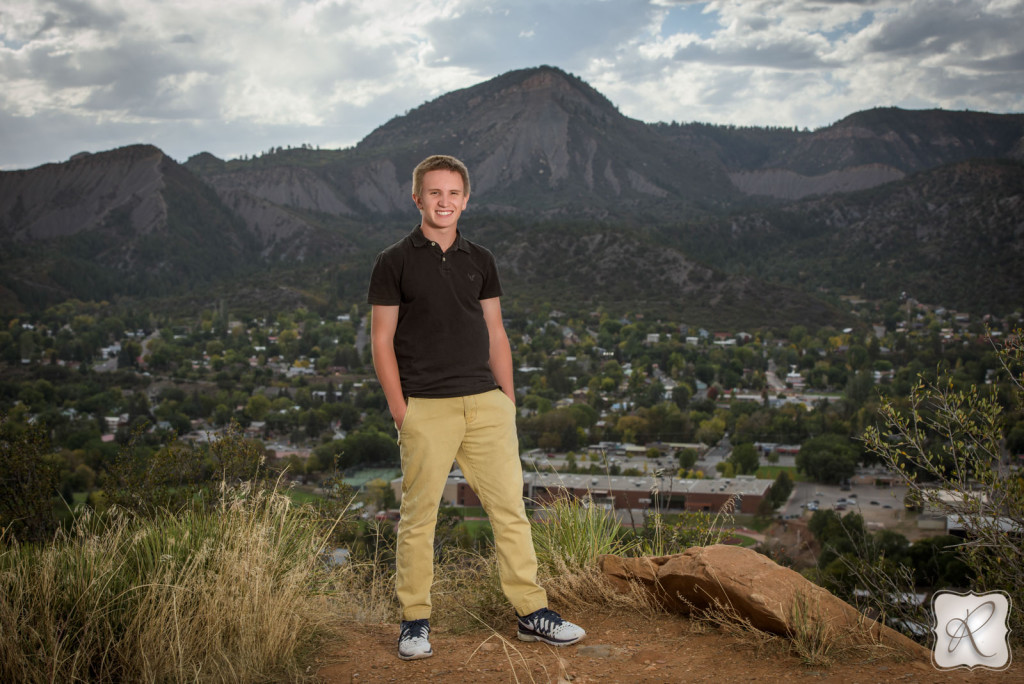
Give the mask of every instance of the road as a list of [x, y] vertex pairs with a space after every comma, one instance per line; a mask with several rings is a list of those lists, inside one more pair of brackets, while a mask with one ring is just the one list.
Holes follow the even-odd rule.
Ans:
[[718, 477], [718, 472], [716, 468], [718, 463], [728, 459], [731, 455], [732, 447], [728, 434], [725, 434], [718, 444], [709, 448], [697, 463], [697, 467], [710, 477]]

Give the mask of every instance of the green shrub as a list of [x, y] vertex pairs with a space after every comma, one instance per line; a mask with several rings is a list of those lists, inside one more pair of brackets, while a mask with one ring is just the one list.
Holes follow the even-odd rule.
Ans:
[[636, 546], [636, 542], [625, 540], [614, 511], [595, 504], [589, 496], [579, 500], [564, 491], [552, 500], [541, 504], [532, 521], [533, 540], [540, 566], [550, 571], [556, 571], [561, 568], [577, 569], [594, 564], [598, 555], [607, 554], [628, 555]]
[[[1019, 412], [1024, 402], [1024, 331], [1019, 331], [996, 351], [1002, 367], [1001, 385], [1009, 390], [1001, 400], [998, 385], [957, 387], [951, 375], [941, 377], [933, 383], [920, 379], [911, 391], [908, 407], [903, 411], [893, 400], [883, 400], [880, 410], [883, 426], [866, 430], [864, 437], [868, 449], [899, 475], [909, 489], [908, 501], [962, 524], [966, 538], [956, 549], [971, 572], [958, 574], [973, 577], [972, 588], [979, 591], [1006, 590], [1015, 606], [1024, 605], [1024, 544], [1020, 544], [1024, 526], [1024, 475], [1010, 466], [1003, 449], [1004, 405]], [[1009, 624], [1018, 641], [1024, 627], [1024, 611], [1010, 611]]]

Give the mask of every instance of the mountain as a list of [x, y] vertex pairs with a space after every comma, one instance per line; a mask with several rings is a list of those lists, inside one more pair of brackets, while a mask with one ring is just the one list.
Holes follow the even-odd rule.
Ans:
[[613, 215], [626, 220], [653, 200], [678, 208], [714, 208], [734, 195], [723, 166], [715, 160], [703, 158], [687, 146], [668, 141], [648, 125], [620, 114], [611, 102], [580, 79], [550, 67], [511, 72], [480, 85], [445, 95], [379, 127], [356, 147], [356, 153], [368, 156], [387, 155], [401, 159], [403, 171], [431, 153], [444, 150], [465, 160], [473, 172], [474, 194], [480, 197], [484, 209], [519, 214], [540, 214], [547, 216]]
[[[227, 186], [291, 208], [348, 217], [408, 216], [411, 168], [430, 153], [450, 153], [465, 161], [473, 173], [472, 205], [479, 211], [549, 219], [574, 218], [612, 219], [634, 224], [705, 215], [731, 207], [871, 188], [938, 166], [973, 159], [1024, 159], [1024, 115], [1000, 115], [974, 112], [912, 111], [889, 108], [856, 113], [820, 131], [688, 124], [647, 124], [622, 115], [610, 101], [580, 79], [551, 66], [513, 71], [481, 84], [448, 93], [380, 126], [355, 147], [344, 151], [283, 150], [251, 160], [213, 163], [207, 154], [190, 159], [186, 165], [219, 188]], [[295, 189], [297, 182], [314, 190], [315, 198]]]
[[336, 236], [320, 240], [315, 224], [294, 219], [286, 207], [222, 193], [232, 206], [225, 205], [214, 188], [151, 145], [136, 145], [101, 153], [78, 155], [65, 164], [51, 164], [29, 170], [0, 173], [0, 245], [4, 246], [0, 276], [0, 301], [19, 302], [21, 306], [42, 306], [73, 296], [101, 299], [183, 293], [198, 286], [227, 281], [250, 272], [262, 261], [302, 262], [310, 252], [323, 256], [340, 256], [350, 244]]
[[78, 155], [67, 163], [46, 165], [32, 170], [0, 173], [0, 239], [5, 251], [0, 286], [27, 307], [75, 296], [110, 298], [121, 295], [147, 295], [191, 287], [240, 273], [256, 249], [243, 221], [221, 204], [211, 188], [153, 146], [137, 145], [93, 155]]
[[[473, 205], [480, 211], [546, 217], [609, 217], [634, 221], [645, 216], [645, 207], [656, 201], [660, 213], [705, 211], [722, 207], [736, 193], [722, 165], [669, 140], [646, 124], [623, 116], [604, 96], [578, 79], [550, 66], [509, 73], [477, 86], [449, 93], [379, 127], [353, 149], [332, 154], [309, 150], [289, 150], [244, 162], [213, 164], [205, 157], [193, 158], [186, 164], [221, 191], [229, 187], [295, 209], [322, 212], [337, 216], [409, 216], [412, 167], [434, 153], [454, 154], [471, 168]], [[297, 182], [317, 190], [315, 199], [294, 191]], [[283, 168], [302, 169], [302, 179], [282, 173]]]
[[974, 159], [1024, 159], [1024, 116], [972, 112], [955, 112], [938, 110], [908, 111], [895, 108], [880, 108], [850, 115], [832, 126], [813, 132], [756, 129], [743, 131], [726, 128], [712, 130], [708, 137], [719, 141], [714, 151], [729, 168], [730, 177], [738, 189], [748, 194], [765, 195], [788, 199], [864, 189], [901, 179], [916, 172]]
[[[373, 253], [408, 231], [417, 219], [410, 197], [412, 166], [431, 153], [452, 153], [467, 162], [473, 189], [463, 228], [495, 250], [511, 291], [549, 299], [554, 293], [588, 303], [610, 302], [693, 318], [695, 322], [729, 321], [742, 325], [835, 321], [841, 316], [818, 299], [820, 291], [892, 297], [909, 288], [921, 299], [978, 310], [1015, 308], [1013, 293], [1024, 291], [1024, 268], [1019, 268], [1020, 163], [1024, 160], [1024, 115], [878, 109], [855, 113], [820, 131], [671, 123], [647, 124], [628, 117], [584, 81], [551, 66], [509, 72], [484, 83], [443, 95], [383, 124], [352, 149], [279, 148], [255, 158], [225, 161], [201, 152], [181, 166], [151, 146], [139, 145], [27, 170], [0, 174], [0, 305], [6, 310], [43, 306], [71, 295], [102, 298], [120, 295], [187, 294], [209, 284], [263, 298], [275, 288], [332, 301], [359, 298]], [[1002, 290], [982, 285], [977, 275], [988, 269], [1002, 280]]]

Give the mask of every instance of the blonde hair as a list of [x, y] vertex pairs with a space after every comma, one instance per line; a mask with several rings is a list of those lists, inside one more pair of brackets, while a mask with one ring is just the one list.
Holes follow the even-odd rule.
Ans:
[[465, 197], [470, 195], [470, 181], [468, 169], [465, 164], [456, 158], [448, 155], [431, 155], [418, 164], [413, 171], [413, 181], [412, 194], [418, 197], [421, 195], [423, 179], [426, 173], [436, 170], [445, 170], [457, 172], [463, 180]]

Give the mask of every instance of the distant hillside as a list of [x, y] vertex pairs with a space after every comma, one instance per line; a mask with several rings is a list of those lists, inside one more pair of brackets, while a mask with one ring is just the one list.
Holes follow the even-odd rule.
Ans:
[[91, 155], [80, 155], [65, 164], [50, 164], [30, 170], [0, 173], [0, 302], [11, 308], [46, 306], [71, 296], [101, 299], [179, 294], [201, 286], [228, 281], [251, 271], [262, 263], [301, 263], [314, 253], [319, 260], [352, 251], [351, 242], [336, 234], [328, 235], [312, 221], [296, 219], [288, 208], [233, 193], [230, 188], [219, 197], [215, 189], [152, 146], [138, 145]]
[[[453, 153], [468, 163], [474, 181], [466, 225], [495, 250], [518, 294], [536, 298], [569, 297], [738, 324], [833, 320], [835, 313], [817, 299], [825, 291], [883, 296], [910, 289], [919, 299], [993, 312], [1019, 307], [1019, 168], [1024, 156], [1024, 115], [882, 109], [859, 112], [818, 131], [679, 123], [648, 124], [623, 116], [609, 100], [574, 75], [547, 66], [510, 72], [478, 85], [448, 93], [380, 126], [354, 148], [342, 150], [280, 149], [252, 159], [222, 160], [203, 152], [179, 165], [151, 146], [133, 146], [27, 171], [0, 173], [0, 307], [7, 311], [44, 306], [71, 295], [92, 298], [157, 295], [204, 296], [266, 298], [267, 302], [292, 301], [296, 295], [327, 303], [359, 297], [372, 254], [411, 229], [418, 218], [410, 199], [412, 166], [430, 153]], [[994, 289], [980, 273], [997, 274], [1005, 286]]]
[[689, 254], [732, 272], [749, 274], [808, 290], [827, 290], [876, 298], [894, 298], [904, 291], [919, 300], [981, 313], [1005, 313], [1024, 306], [1024, 165], [1016, 162], [961, 162], [924, 172], [871, 190], [804, 201], [777, 208], [754, 211], [668, 231]]
[[513, 300], [563, 302], [561, 309], [571, 305], [583, 310], [603, 308], [614, 313], [636, 312], [702, 326], [747, 327], [785, 327], [812, 320], [818, 325], [849, 325], [852, 319], [809, 293], [742, 275], [732, 276], [689, 258], [685, 253], [649, 236], [608, 226], [549, 223], [533, 227], [482, 221], [487, 228], [476, 232], [476, 221], [467, 221], [471, 237], [480, 239], [494, 250], [507, 291]]
[[1000, 115], [978, 112], [960, 112], [937, 110], [911, 111], [894, 108], [879, 108], [853, 114], [833, 125], [813, 132], [781, 128], [742, 128], [696, 124], [659, 124], [654, 127], [669, 140], [688, 144], [718, 159], [725, 165], [734, 184], [742, 193], [788, 199], [861, 190], [904, 178], [908, 174], [948, 164], [975, 159], [1014, 159], [1024, 162], [1024, 115]]
[[110, 298], [171, 292], [226, 278], [241, 272], [257, 248], [242, 219], [223, 206], [212, 189], [154, 147], [137, 145], [99, 154], [79, 156], [65, 164], [53, 164], [26, 171], [0, 173], [0, 242], [3, 246], [1, 286], [26, 306], [41, 305], [72, 296]]

